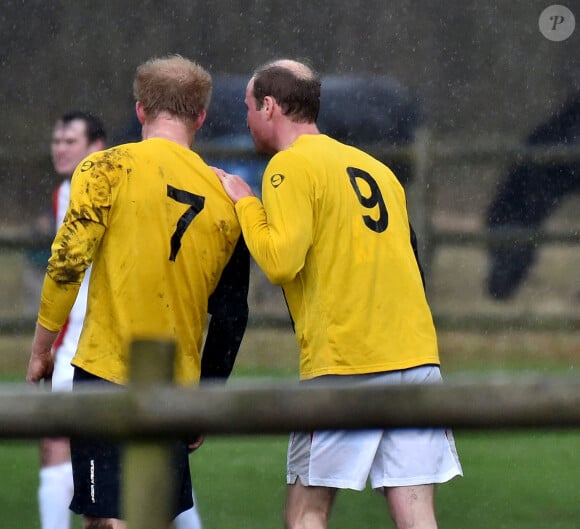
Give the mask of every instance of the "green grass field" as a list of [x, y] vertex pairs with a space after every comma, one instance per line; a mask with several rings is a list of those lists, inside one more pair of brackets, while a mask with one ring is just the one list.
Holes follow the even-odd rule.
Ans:
[[[580, 519], [580, 464], [579, 459], [580, 431], [524, 431], [496, 433], [456, 432], [457, 443], [466, 475], [439, 487], [437, 494], [437, 508], [441, 527], [483, 529], [578, 529]], [[191, 457], [193, 478], [200, 512], [206, 529], [236, 528], [243, 529], [280, 528], [285, 488], [284, 482], [286, 437], [248, 437], [210, 437], [201, 449]], [[34, 442], [0, 442], [0, 528], [39, 528], [36, 506], [37, 471], [37, 451]], [[368, 529], [393, 526], [385, 523], [387, 512], [383, 498], [368, 489], [360, 493], [347, 491], [339, 493], [331, 524], [331, 529]]]
[[[579, 529], [580, 522], [580, 429], [562, 431], [529, 430], [515, 431], [454, 432], [466, 476], [439, 487], [437, 493], [437, 507], [441, 528], [496, 529]], [[258, 529], [282, 527], [281, 521], [284, 499], [286, 436], [209, 437], [202, 448], [191, 457], [194, 485], [205, 529]], [[556, 335], [547, 333], [533, 336], [515, 333], [493, 335], [442, 333], [441, 338], [442, 357], [447, 372], [531, 371], [572, 373], [578, 366], [578, 334]], [[35, 441], [0, 441], [0, 529], [35, 529], [39, 527], [36, 499], [38, 480], [38, 455]], [[251, 330], [243, 346], [235, 372], [235, 378], [296, 376], [296, 349], [291, 333], [280, 330]], [[386, 506], [382, 497], [367, 489], [363, 493], [345, 492], [339, 494], [331, 522], [331, 529], [367, 529], [392, 526], [387, 520]], [[0, 340], [0, 373], [3, 381], [22, 380], [31, 337], [13, 337]], [[75, 529], [80, 528], [79, 520], [75, 520]]]

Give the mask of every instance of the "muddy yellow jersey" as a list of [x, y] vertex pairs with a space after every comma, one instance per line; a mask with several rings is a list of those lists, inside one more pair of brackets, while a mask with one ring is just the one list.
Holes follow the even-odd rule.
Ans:
[[253, 196], [238, 201], [236, 208], [249, 251], [272, 282], [282, 285], [294, 325], [300, 349], [300, 374], [303, 379], [329, 374], [357, 374], [404, 369], [419, 365], [439, 363], [436, 336], [430, 310], [426, 298], [420, 270], [413, 246], [404, 190], [392, 172], [383, 164], [358, 149], [342, 144], [324, 135], [302, 135], [290, 148], [275, 155], [267, 166], [262, 183], [263, 204]]
[[72, 177], [70, 203], [63, 223], [54, 241], [42, 295], [39, 322], [52, 331], [62, 326], [85, 270], [93, 262], [86, 317], [73, 364], [99, 377], [118, 383], [126, 383], [128, 375], [128, 349], [132, 339], [168, 338], [177, 341], [176, 378], [181, 383], [197, 382], [200, 372], [200, 348], [208, 311], [208, 299], [215, 289], [240, 237], [240, 228], [233, 205], [212, 170], [193, 151], [165, 139], [151, 139], [119, 146], [91, 155], [80, 164]]

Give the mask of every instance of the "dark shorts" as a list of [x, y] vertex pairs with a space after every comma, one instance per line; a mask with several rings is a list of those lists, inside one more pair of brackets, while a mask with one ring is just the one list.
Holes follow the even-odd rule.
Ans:
[[[71, 441], [71, 455], [73, 471], [74, 493], [70, 508], [73, 512], [90, 517], [124, 519], [121, 498], [122, 485], [121, 481], [122, 471], [121, 467], [123, 443], [100, 439], [73, 439]], [[177, 440], [173, 445], [174, 454], [173, 463], [173, 472], [177, 493], [173, 511], [175, 516], [193, 507], [192, 490], [187, 442]], [[106, 387], [118, 387], [117, 385], [97, 377], [75, 366], [73, 384], [73, 390], [77, 383], [89, 383], [100, 384]], [[147, 503], [147, 498], [143, 498], [143, 502]]]

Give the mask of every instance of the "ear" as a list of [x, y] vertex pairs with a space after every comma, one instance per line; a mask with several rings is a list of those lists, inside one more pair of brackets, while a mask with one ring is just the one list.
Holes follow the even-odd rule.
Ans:
[[200, 129], [205, 121], [207, 114], [206, 110], [202, 110], [196, 119], [195, 124], [195, 129], [196, 131]]
[[106, 144], [104, 140], [100, 139], [97, 139], [89, 145], [89, 147], [88, 152], [91, 153], [106, 149]]
[[143, 125], [145, 121], [145, 112], [143, 106], [143, 104], [139, 101], [137, 101], [135, 105], [136, 113], [138, 119], [141, 125]]
[[262, 108], [265, 111], [268, 118], [271, 118], [274, 110], [277, 105], [276, 100], [271, 96], [265, 96], [263, 101]]

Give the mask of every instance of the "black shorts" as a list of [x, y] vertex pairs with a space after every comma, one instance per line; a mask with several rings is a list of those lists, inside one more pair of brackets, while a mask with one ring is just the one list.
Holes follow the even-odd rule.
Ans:
[[[121, 498], [122, 485], [121, 481], [122, 471], [121, 467], [123, 443], [100, 439], [73, 439], [71, 441], [71, 456], [73, 472], [74, 493], [70, 508], [73, 512], [90, 517], [124, 519]], [[173, 445], [174, 455], [173, 473], [177, 492], [173, 509], [174, 517], [193, 506], [189, 461], [188, 442], [176, 441]], [[73, 386], [78, 383], [92, 383], [101, 384], [106, 387], [118, 387], [75, 366], [74, 373]], [[148, 502], [148, 498], [143, 498], [144, 505]]]

